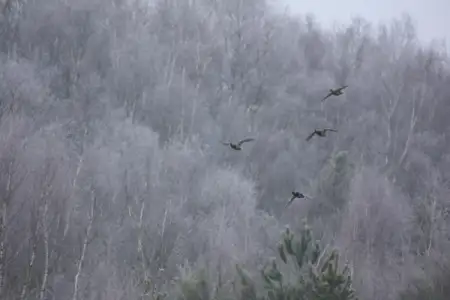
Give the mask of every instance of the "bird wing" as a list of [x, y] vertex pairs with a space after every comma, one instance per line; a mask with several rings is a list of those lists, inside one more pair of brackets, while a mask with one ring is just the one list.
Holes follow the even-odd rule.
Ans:
[[292, 197], [286, 205], [285, 208], [287, 207], [295, 200], [296, 196], [292, 196]]
[[238, 144], [240, 147], [243, 143], [253, 141], [255, 140], [252, 138], [249, 138], [241, 140]]
[[331, 91], [328, 95], [327, 93], [327, 97], [326, 95], [322, 100], [322, 103], [324, 101], [331, 96], [332, 96], [332, 95]]
[[231, 143], [220, 142], [224, 145], [229, 146], [230, 144]]
[[329, 128], [326, 128], [322, 130], [326, 131], [324, 132], [328, 131], [337, 132], [337, 130]]
[[306, 139], [306, 141], [309, 141], [316, 133], [316, 131], [312, 132]]
[[341, 87], [337, 90], [340, 91], [341, 91], [348, 87], [348, 85], [345, 85]]

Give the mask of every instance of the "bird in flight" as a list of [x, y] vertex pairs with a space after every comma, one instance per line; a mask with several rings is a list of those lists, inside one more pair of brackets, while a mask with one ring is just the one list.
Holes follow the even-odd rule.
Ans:
[[333, 90], [334, 89], [330, 89], [328, 95], [322, 99], [322, 102], [326, 100], [328, 98], [332, 96], [339, 96], [343, 94], [343, 90], [349, 86], [345, 85], [341, 87]]
[[244, 139], [235, 144], [236, 143], [230, 143], [232, 142], [226, 143], [222, 142], [223, 145], [230, 146], [232, 149], [237, 150], [242, 150], [242, 144], [246, 142], [254, 141], [254, 139], [252, 138], [246, 138], [248, 139]]
[[337, 132], [337, 130], [328, 128], [324, 128], [326, 129], [315, 129], [306, 139], [306, 141], [308, 141], [315, 135], [319, 136], [320, 137], [325, 137], [327, 132], [329, 131], [333, 132]]
[[292, 194], [292, 196], [290, 200], [286, 205], [285, 208], [287, 207], [296, 199], [311, 198], [307, 196], [302, 193], [295, 191], [293, 191]]

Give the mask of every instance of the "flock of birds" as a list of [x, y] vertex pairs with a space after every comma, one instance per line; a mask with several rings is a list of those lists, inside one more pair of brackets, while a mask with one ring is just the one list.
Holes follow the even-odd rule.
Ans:
[[[337, 132], [337, 130], [330, 128], [317, 128], [307, 136], [306, 141], [310, 141], [314, 136], [322, 137], [326, 137], [328, 132]], [[253, 138], [246, 138], [236, 143], [230, 142], [226, 143], [222, 141], [222, 144], [228, 146], [232, 149], [238, 151], [242, 150], [242, 145], [247, 142], [250, 142], [256, 140]], [[328, 94], [322, 99], [322, 102], [332, 96], [339, 96], [343, 94], [343, 90], [349, 86], [345, 85], [335, 89], [330, 89]], [[291, 199], [287, 203], [285, 207], [287, 207], [296, 199], [305, 199], [310, 197], [302, 193], [297, 191], [293, 191]]]

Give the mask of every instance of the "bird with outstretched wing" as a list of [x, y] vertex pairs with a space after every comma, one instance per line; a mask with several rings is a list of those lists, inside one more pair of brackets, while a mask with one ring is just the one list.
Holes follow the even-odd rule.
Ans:
[[325, 137], [327, 132], [331, 131], [332, 132], [337, 132], [337, 130], [329, 128], [326, 128], [322, 129], [315, 129], [306, 139], [306, 141], [308, 141], [312, 139], [312, 137], [316, 135], [320, 137]]
[[329, 93], [322, 99], [322, 102], [329, 98], [329, 97], [334, 96], [338, 96], [343, 94], [343, 90], [347, 88], [348, 86], [349, 85], [345, 85], [341, 87], [336, 89], [330, 89]]
[[223, 145], [230, 146], [232, 149], [237, 150], [242, 150], [242, 144], [247, 143], [245, 142], [250, 142], [256, 140], [253, 138], [248, 138], [244, 139], [235, 144], [235, 143], [230, 142], [228, 143], [222, 142]]
[[292, 192], [292, 196], [291, 198], [286, 205], [285, 208], [288, 207], [295, 199], [312, 198], [302, 193], [295, 191]]

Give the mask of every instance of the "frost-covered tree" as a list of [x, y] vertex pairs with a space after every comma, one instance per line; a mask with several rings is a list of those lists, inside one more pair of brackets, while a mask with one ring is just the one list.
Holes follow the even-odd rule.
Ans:
[[[0, 0], [0, 299], [148, 299], [166, 291], [170, 300], [178, 277], [205, 272], [194, 281], [208, 290], [208, 297], [230, 296], [235, 263], [239, 263], [252, 274], [268, 255], [275, 253], [277, 235], [282, 225], [301, 230], [301, 220], [306, 216], [322, 246], [332, 243], [352, 265], [356, 293], [365, 299], [393, 299], [412, 277], [427, 277], [448, 252], [450, 156], [445, 154], [448, 147], [450, 78], [448, 52], [435, 45], [426, 45], [418, 40], [412, 20], [407, 15], [377, 27], [358, 17], [331, 30], [322, 27], [312, 15], [291, 16], [273, 11], [271, 1], [179, 0], [132, 1], [116, 0], [70, 1], [58, 0]], [[337, 127], [338, 134], [306, 142], [305, 138], [314, 128]], [[232, 151], [220, 142], [255, 137], [255, 141], [241, 151]], [[320, 102], [330, 88], [342, 84], [350, 85], [344, 95]], [[313, 196], [284, 208], [293, 190], [299, 190]]]

